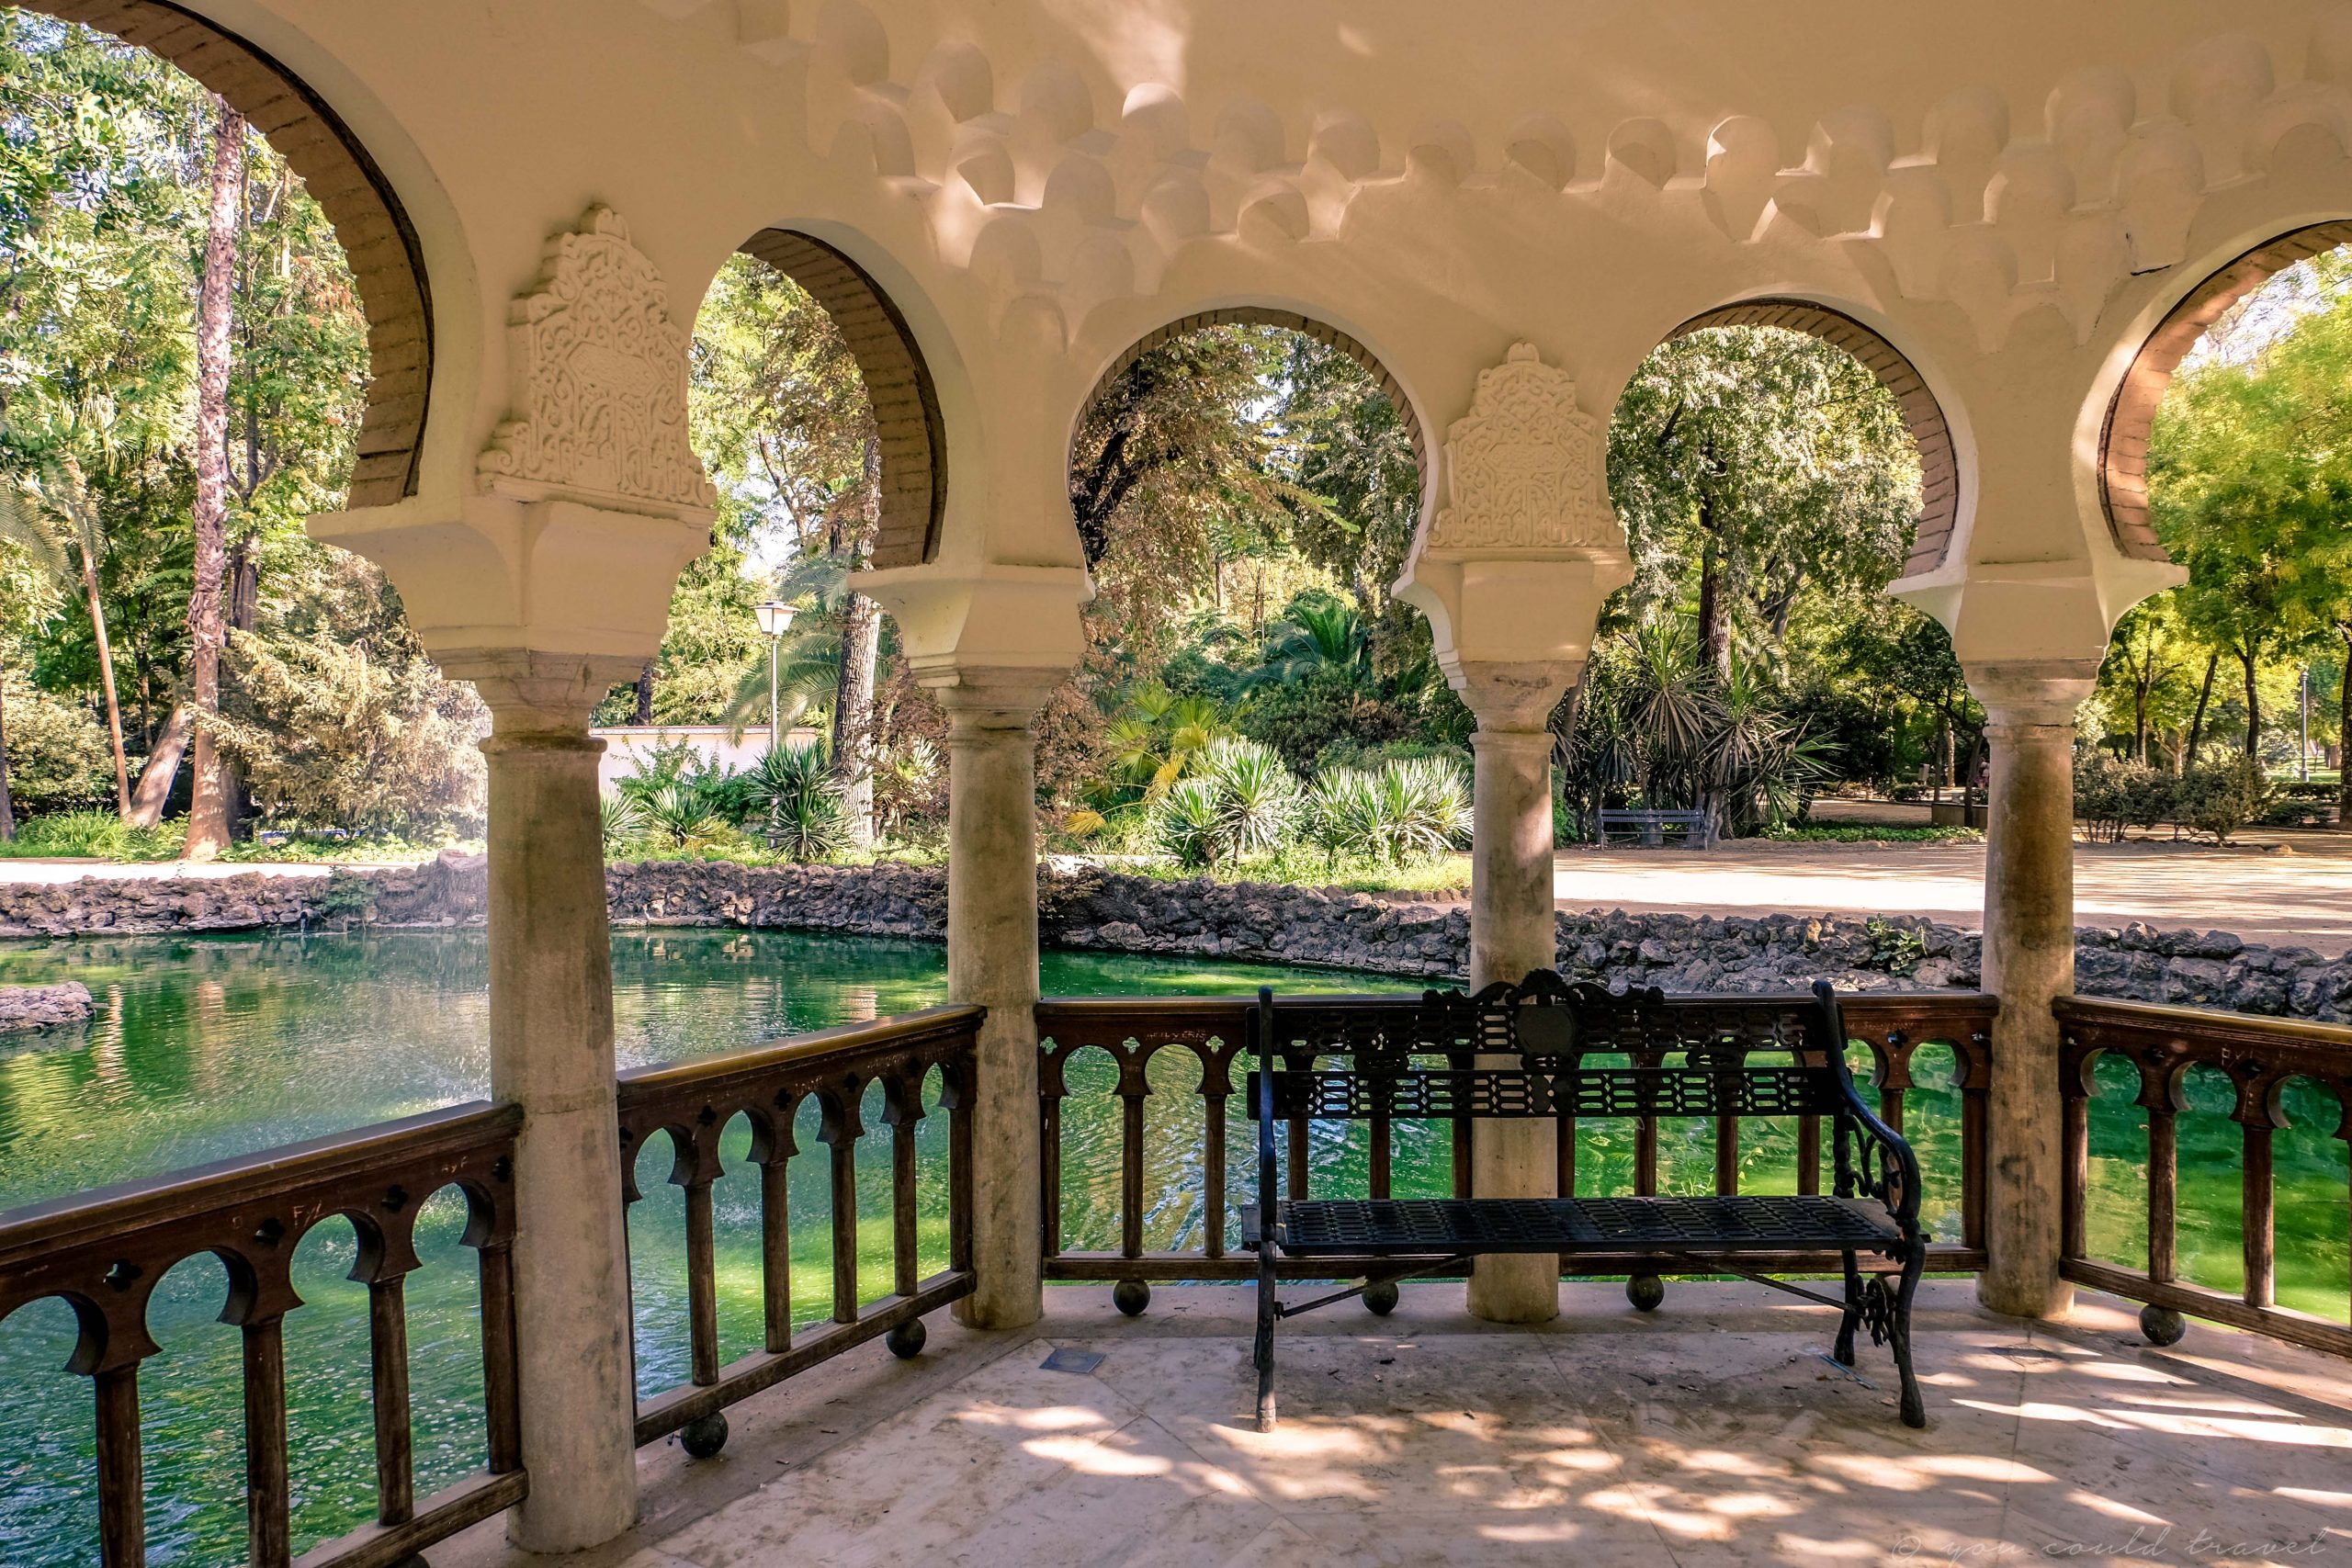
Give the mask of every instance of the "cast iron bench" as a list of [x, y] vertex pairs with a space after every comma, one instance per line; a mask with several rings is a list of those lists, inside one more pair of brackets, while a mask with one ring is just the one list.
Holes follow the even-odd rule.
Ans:
[[1608, 842], [1613, 830], [1631, 836], [1645, 846], [1662, 846], [1665, 829], [1673, 828], [1681, 829], [1683, 847], [1695, 850], [1712, 849], [1714, 839], [1714, 827], [1712, 814], [1702, 811], [1603, 809], [1599, 814], [1602, 842]]
[[[1398, 1280], [1461, 1271], [1473, 1257], [1510, 1253], [1555, 1255], [1598, 1272], [1625, 1272], [1634, 1305], [1654, 1311], [1663, 1298], [1662, 1272], [1732, 1274], [1841, 1311], [1832, 1358], [1850, 1369], [1858, 1326], [1890, 1348], [1899, 1374], [1903, 1422], [1926, 1425], [1910, 1346], [1910, 1309], [1926, 1255], [1914, 1151], [1860, 1100], [1844, 1060], [1847, 1037], [1833, 987], [1817, 981], [1811, 996], [1668, 997], [1654, 987], [1618, 994], [1538, 970], [1518, 984], [1402, 998], [1281, 999], [1261, 989], [1248, 1088], [1259, 1123], [1260, 1201], [1245, 1210], [1243, 1234], [1257, 1251], [1259, 1428], [1274, 1427], [1273, 1333], [1281, 1320], [1360, 1295], [1375, 1314], [1394, 1310]], [[1484, 1198], [1470, 1190], [1466, 1137], [1476, 1118], [1548, 1118], [1572, 1141], [1576, 1122], [1599, 1118], [1712, 1117], [1722, 1130], [1737, 1116], [1816, 1116], [1828, 1119], [1835, 1183], [1831, 1194]], [[1399, 1201], [1386, 1196], [1390, 1125], [1408, 1119], [1453, 1122], [1455, 1198]], [[1373, 1198], [1309, 1199], [1301, 1151], [1315, 1121], [1370, 1122]], [[1283, 1258], [1332, 1263], [1332, 1276], [1363, 1283], [1293, 1305], [1277, 1300], [1277, 1266]], [[1828, 1269], [1833, 1257], [1843, 1264], [1843, 1300], [1772, 1277], [1766, 1270]], [[1288, 1197], [1277, 1171], [1276, 1129], [1287, 1125], [1294, 1153]], [[1862, 1255], [1888, 1265], [1865, 1280]]]

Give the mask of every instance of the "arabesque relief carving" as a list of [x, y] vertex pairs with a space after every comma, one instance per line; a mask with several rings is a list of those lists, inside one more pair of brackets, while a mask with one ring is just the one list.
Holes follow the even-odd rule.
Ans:
[[707, 513], [716, 507], [717, 494], [687, 437], [688, 339], [670, 316], [666, 289], [651, 263], [631, 243], [627, 225], [613, 211], [592, 208], [577, 229], [549, 241], [542, 281], [509, 307], [514, 416], [500, 424], [477, 465], [486, 489], [524, 500], [566, 499], [628, 511], [655, 510], [667, 514]]
[[1532, 344], [1514, 345], [1503, 364], [1480, 372], [1469, 413], [1451, 425], [1445, 449], [1449, 503], [1438, 512], [1427, 545], [1430, 552], [1451, 554], [1595, 549], [1623, 554], [1626, 541], [1606, 494], [1606, 436], [1601, 422], [1579, 409], [1574, 378], [1558, 367], [1545, 366]]

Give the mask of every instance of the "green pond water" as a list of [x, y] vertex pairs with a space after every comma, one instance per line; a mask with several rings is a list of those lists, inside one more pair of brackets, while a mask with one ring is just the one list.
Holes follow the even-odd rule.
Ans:
[[[0, 983], [82, 979], [100, 1004], [92, 1023], [0, 1047], [0, 1209], [482, 1097], [488, 1083], [485, 951], [480, 933], [0, 942]], [[711, 1055], [776, 1036], [914, 1010], [944, 998], [944, 953], [935, 946], [795, 933], [626, 932], [614, 937], [616, 1014], [623, 1066]], [[209, 1257], [183, 1262], [158, 1286], [152, 1323], [163, 1349], [141, 1376], [151, 1562], [196, 1565], [243, 1561], [242, 1414], [238, 1333], [218, 1322], [226, 1279]], [[369, 1517], [373, 1479], [364, 1287], [344, 1279], [355, 1254], [349, 1224], [337, 1219], [310, 1232], [296, 1253], [296, 1284], [307, 1304], [286, 1321], [297, 1551]], [[53, 1301], [23, 1308], [0, 1331], [0, 1565], [43, 1568], [92, 1561], [96, 1538], [88, 1384], [62, 1370], [74, 1337], [70, 1312]], [[454, 1192], [429, 1201], [418, 1225], [424, 1268], [407, 1282], [419, 1495], [477, 1470], [483, 1451], [474, 1273]], [[2294, 1126], [2278, 1137], [2279, 1293], [2288, 1305], [2346, 1316], [2346, 1174], [2332, 1113], [2290, 1090]], [[666, 1183], [669, 1153], [659, 1139], [641, 1153], [629, 1228], [640, 1389], [669, 1388], [687, 1379], [682, 1195]], [[1147, 1132], [1147, 1247], [1197, 1247], [1204, 1225], [1202, 1117], [1190, 1055], [1168, 1051], [1156, 1059]], [[1119, 1122], [1109, 1059], [1083, 1052], [1071, 1063], [1063, 1132], [1065, 1246], [1116, 1247]], [[1247, 993], [1264, 981], [1292, 991], [1402, 988], [1394, 979], [1227, 964], [1048, 953], [1043, 987], [1053, 995]], [[2237, 1283], [2237, 1128], [2222, 1115], [2193, 1114], [2180, 1123], [2184, 1272], [2216, 1287]], [[2120, 1085], [2104, 1078], [2093, 1117], [2093, 1249], [2121, 1262], [2144, 1260], [2144, 1122]], [[750, 1129], [739, 1119], [721, 1140], [729, 1172], [715, 1191], [722, 1357], [758, 1348], [762, 1317], [756, 1173], [745, 1162]], [[1926, 1053], [1905, 1119], [1927, 1171], [1929, 1221], [1940, 1237], [1957, 1236], [1958, 1109], [1947, 1053]], [[790, 1177], [796, 1321], [827, 1315], [831, 1273], [825, 1149], [803, 1124]], [[860, 1281], [868, 1299], [890, 1289], [888, 1139], [860, 1142]], [[930, 1117], [918, 1135], [924, 1272], [944, 1265], [945, 1121]], [[1753, 1190], [1793, 1190], [1794, 1127], [1753, 1120], [1743, 1128], [1743, 1182]], [[1398, 1194], [1442, 1192], [1451, 1165], [1445, 1130], [1406, 1126], [1396, 1166]], [[1694, 1122], [1662, 1134], [1661, 1183], [1672, 1192], [1711, 1190], [1712, 1127]], [[1578, 1141], [1581, 1190], [1630, 1190], [1631, 1130], [1585, 1127]], [[1360, 1127], [1318, 1136], [1310, 1159], [1317, 1191], [1363, 1191], [1367, 1157]], [[1227, 1152], [1229, 1235], [1253, 1168], [1252, 1134], [1237, 1103]]]

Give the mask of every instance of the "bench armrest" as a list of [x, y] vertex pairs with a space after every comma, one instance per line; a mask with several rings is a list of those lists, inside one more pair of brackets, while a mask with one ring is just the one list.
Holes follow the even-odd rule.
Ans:
[[1903, 1135], [1890, 1128], [1860, 1097], [1844, 1058], [1848, 1038], [1835, 991], [1827, 980], [1818, 980], [1814, 988], [1822, 1011], [1826, 1042], [1831, 1047], [1830, 1064], [1844, 1104], [1835, 1119], [1835, 1166], [1837, 1196], [1845, 1197], [1871, 1196], [1883, 1202], [1906, 1239], [1917, 1239], [1920, 1233], [1918, 1215], [1921, 1199], [1920, 1172], [1916, 1154]]

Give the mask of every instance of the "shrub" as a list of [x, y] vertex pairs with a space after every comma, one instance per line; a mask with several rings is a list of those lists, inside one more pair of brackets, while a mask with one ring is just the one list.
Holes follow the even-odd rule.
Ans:
[[2074, 769], [2074, 812], [2093, 841], [2119, 841], [2129, 825], [2151, 826], [2165, 815], [2172, 796], [2171, 781], [2143, 762], [2122, 761], [2105, 751], [2094, 750], [2077, 754]]
[[185, 847], [185, 823], [175, 822], [149, 829], [130, 827], [115, 811], [85, 809], [52, 813], [20, 823], [17, 839], [0, 846], [0, 852], [16, 857], [92, 857], [121, 862], [160, 862], [177, 858]]
[[18, 810], [34, 813], [109, 803], [115, 798], [111, 751], [105, 728], [87, 709], [9, 680], [5, 694], [5, 728], [11, 797]]
[[302, 637], [232, 632], [231, 649], [238, 678], [233, 702], [204, 721], [222, 749], [241, 765], [255, 803], [271, 823], [364, 832], [430, 833], [479, 828], [482, 818], [486, 768], [476, 742], [487, 728], [487, 712], [470, 687], [445, 681], [427, 659], [390, 657], [363, 642], [348, 645], [324, 631]]
[[2268, 780], [2257, 761], [2242, 756], [2226, 762], [2200, 765], [2179, 779], [2177, 820], [2197, 830], [2211, 834], [2218, 843], [2227, 843], [2233, 835], [2259, 818], [2268, 800]]
[[647, 831], [648, 821], [644, 805], [638, 796], [624, 792], [601, 795], [600, 800], [603, 843], [608, 856], [622, 850]]
[[828, 767], [820, 746], [802, 741], [771, 748], [743, 778], [746, 795], [771, 844], [799, 863], [833, 859], [846, 851], [853, 841], [852, 828], [838, 782]]
[[1379, 842], [1380, 795], [1375, 776], [1359, 768], [1334, 767], [1320, 773], [1307, 790], [1303, 804], [1302, 825], [1305, 840], [1322, 852], [1327, 862], [1335, 863], [1340, 857], [1374, 855]]
[[731, 827], [714, 810], [690, 781], [675, 779], [638, 797], [646, 835], [668, 848], [693, 850], [733, 836]]
[[1282, 846], [1298, 813], [1298, 786], [1277, 753], [1258, 742], [1225, 737], [1205, 747], [1193, 764], [1193, 774], [1162, 793], [1151, 807], [1154, 832], [1162, 849], [1188, 866], [1205, 866], [1272, 854]]

